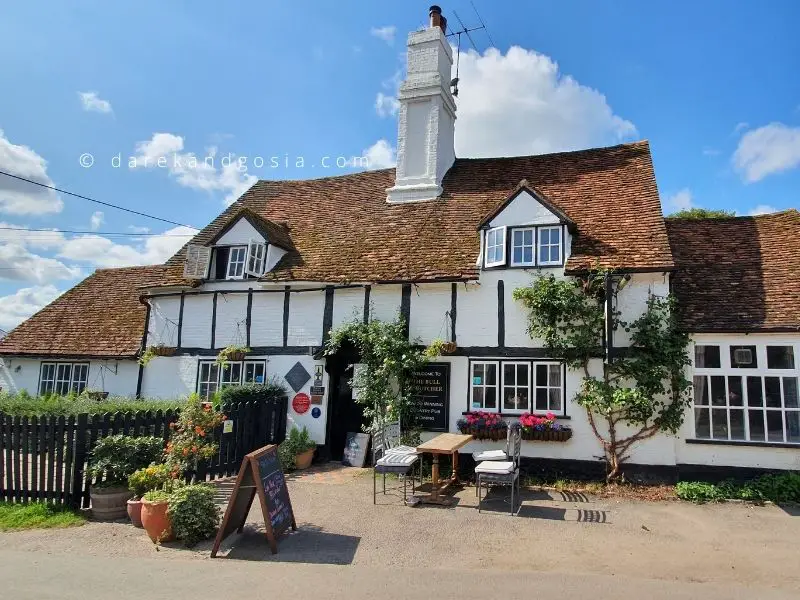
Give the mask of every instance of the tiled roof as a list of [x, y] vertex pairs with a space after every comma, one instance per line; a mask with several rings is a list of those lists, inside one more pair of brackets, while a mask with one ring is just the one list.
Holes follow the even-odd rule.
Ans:
[[[394, 184], [394, 168], [313, 180], [281, 181], [259, 181], [191, 241], [196, 244], [206, 244], [246, 206], [272, 223], [286, 224], [295, 250], [286, 255], [266, 278], [283, 281], [296, 280], [325, 282], [453, 279], [477, 277], [476, 261], [480, 247], [476, 227], [511, 195], [524, 179], [578, 226], [567, 271], [587, 270], [595, 265], [642, 270], [669, 269], [673, 266], [647, 141], [612, 147], [546, 155], [507, 158], [457, 159], [443, 181], [443, 196], [437, 201], [405, 204], [387, 204], [385, 190]], [[161, 285], [192, 284], [182, 278], [184, 249], [168, 261], [169, 275]]]
[[139, 302], [140, 287], [155, 284], [164, 278], [164, 266], [149, 266], [98, 270], [93, 274], [14, 329], [0, 343], [0, 354], [13, 355], [55, 355], [81, 357], [133, 357], [138, 350], [145, 327], [145, 306]]
[[764, 216], [693, 220], [689, 219], [667, 219], [667, 228], [677, 269], [673, 276], [673, 289], [680, 304], [682, 327], [691, 332], [720, 332], [800, 330], [800, 211], [791, 210]]

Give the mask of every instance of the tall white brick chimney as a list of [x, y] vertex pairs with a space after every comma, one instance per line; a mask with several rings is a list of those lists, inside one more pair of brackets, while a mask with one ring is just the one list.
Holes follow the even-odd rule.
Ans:
[[453, 61], [451, 48], [445, 36], [447, 20], [442, 15], [439, 6], [430, 6], [430, 27], [409, 34], [407, 45], [407, 78], [400, 87], [399, 98], [396, 184], [387, 190], [387, 201], [391, 203], [413, 202], [436, 199], [442, 192], [441, 181], [455, 160], [454, 141], [454, 132], [456, 105], [450, 90], [451, 72]]

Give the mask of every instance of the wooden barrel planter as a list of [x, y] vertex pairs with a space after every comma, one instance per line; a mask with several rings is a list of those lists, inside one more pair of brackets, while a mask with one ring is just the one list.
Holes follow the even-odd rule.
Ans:
[[528, 441], [541, 441], [564, 442], [568, 441], [572, 436], [572, 429], [546, 430], [539, 430], [527, 431], [523, 429], [522, 435], [522, 439]]

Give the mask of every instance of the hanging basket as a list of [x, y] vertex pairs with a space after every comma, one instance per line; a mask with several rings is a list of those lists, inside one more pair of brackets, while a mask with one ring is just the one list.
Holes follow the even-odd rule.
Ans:
[[242, 351], [235, 351], [237, 352], [232, 352], [227, 355], [227, 360], [230, 362], [239, 362], [244, 360], [246, 356], [246, 353]]
[[533, 431], [522, 429], [522, 439], [528, 441], [538, 441], [567, 442], [572, 436], [572, 430], [567, 428], [556, 430], [547, 429], [545, 430], [533, 430]]
[[159, 346], [152, 346], [151, 349], [153, 355], [161, 357], [166, 357], [173, 356], [177, 350], [177, 347], [157, 345]]
[[454, 342], [445, 342], [444, 344], [443, 342], [441, 349], [443, 354], [451, 354], [455, 352], [457, 348], [457, 344]]
[[105, 400], [109, 396], [109, 392], [101, 391], [89, 391], [85, 393], [89, 399], [95, 401]]

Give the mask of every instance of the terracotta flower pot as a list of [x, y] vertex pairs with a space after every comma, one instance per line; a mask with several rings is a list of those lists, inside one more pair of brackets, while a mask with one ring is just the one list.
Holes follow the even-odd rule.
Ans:
[[141, 499], [131, 499], [127, 501], [127, 513], [131, 521], [134, 526], [139, 528], [143, 527], [141, 517], [142, 507], [142, 503]]
[[133, 494], [128, 489], [120, 487], [98, 488], [92, 487], [90, 490], [90, 495], [93, 519], [104, 521], [109, 521], [126, 518], [127, 510], [127, 501], [132, 498]]
[[153, 543], [160, 542], [168, 542], [174, 539], [171, 520], [168, 514], [168, 502], [152, 502], [142, 499], [141, 516], [142, 525]]
[[306, 451], [295, 456], [295, 465], [296, 469], [301, 470], [309, 468], [312, 462], [315, 450], [313, 448]]

